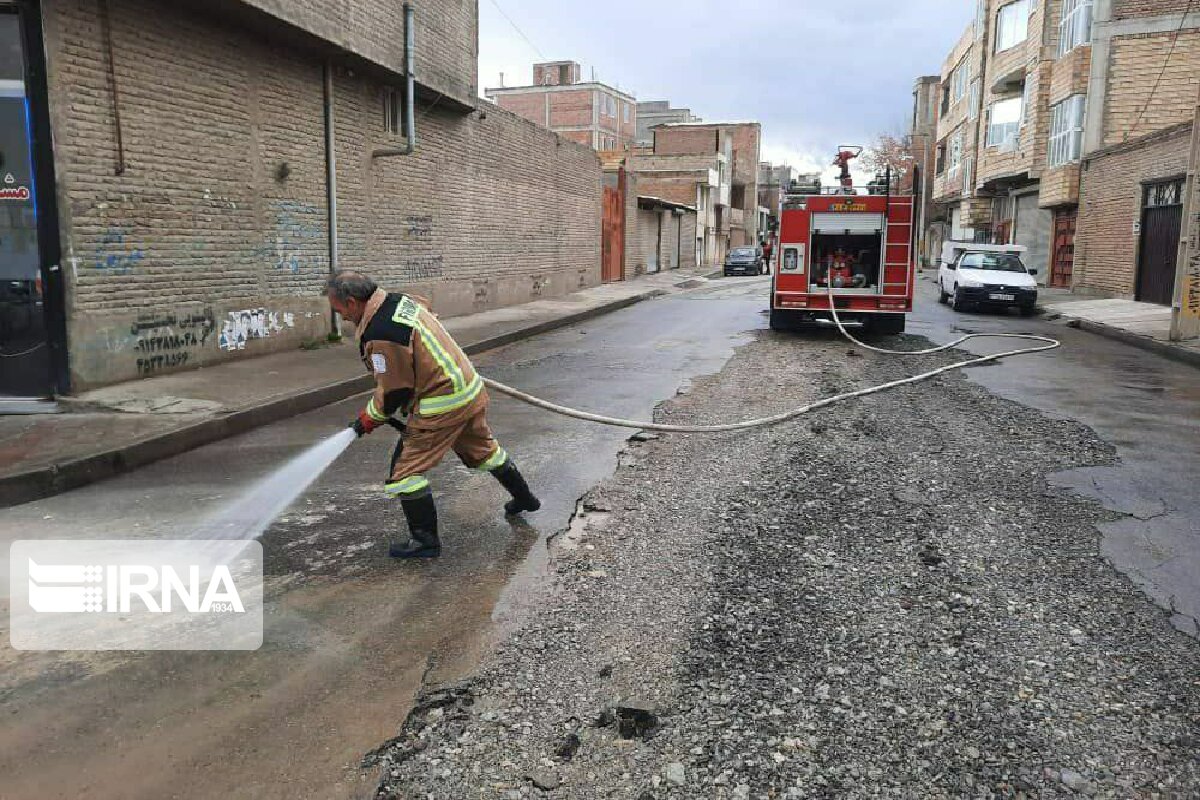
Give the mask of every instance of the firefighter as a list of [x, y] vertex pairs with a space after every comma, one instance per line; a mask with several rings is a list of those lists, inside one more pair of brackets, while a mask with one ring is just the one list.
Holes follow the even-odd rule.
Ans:
[[408, 417], [392, 459], [385, 492], [399, 500], [408, 525], [410, 539], [402, 545], [393, 538], [388, 553], [393, 558], [433, 558], [441, 554], [435, 503], [426, 474], [452, 449], [468, 468], [490, 472], [513, 497], [504, 507], [508, 517], [538, 510], [541, 505], [504, 449], [495, 441], [486, 419], [488, 395], [474, 367], [422, 299], [402, 294], [388, 294], [361, 272], [342, 269], [327, 281], [326, 292], [331, 308], [355, 324], [361, 359], [377, 383], [373, 395], [351, 426], [360, 437], [392, 421], [395, 414]]

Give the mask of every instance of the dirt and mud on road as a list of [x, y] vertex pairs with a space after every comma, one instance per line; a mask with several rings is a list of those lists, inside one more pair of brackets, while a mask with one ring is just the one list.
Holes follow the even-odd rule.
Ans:
[[[615, 476], [586, 496], [571, 533], [556, 539], [553, 584], [529, 624], [496, 648], [475, 680], [426, 695], [396, 738], [366, 758], [381, 774], [380, 798], [499, 798], [1068, 797], [1174, 798], [1200, 795], [1200, 647], [1100, 557], [1096, 525], [1112, 514], [1048, 482], [1060, 470], [1113, 462], [1114, 451], [1083, 426], [1000, 399], [959, 374], [816, 413], [793, 423], [747, 435], [634, 437]], [[938, 359], [862, 355], [834, 337], [761, 335], [724, 368], [659, 410], [665, 422], [714, 422], [773, 413], [817, 397], [922, 371]]]

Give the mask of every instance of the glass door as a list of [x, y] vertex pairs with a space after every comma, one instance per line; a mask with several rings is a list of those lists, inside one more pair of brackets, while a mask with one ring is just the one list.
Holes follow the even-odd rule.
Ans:
[[34, 180], [30, 142], [30, 123], [20, 19], [17, 13], [0, 9], [0, 397], [45, 397], [52, 392], [50, 351], [48, 346], [40, 268]]

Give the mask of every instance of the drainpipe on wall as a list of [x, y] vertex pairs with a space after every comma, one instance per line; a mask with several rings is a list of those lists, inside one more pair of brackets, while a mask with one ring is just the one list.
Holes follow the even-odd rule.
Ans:
[[[338, 270], [337, 201], [336, 156], [335, 148], [336, 142], [334, 123], [334, 98], [333, 65], [332, 60], [327, 60], [324, 65], [324, 83], [323, 100], [327, 190], [329, 267], [331, 276]], [[330, 337], [340, 337], [338, 314], [331, 310], [330, 323]]]
[[407, 1], [403, 6], [405, 35], [405, 76], [406, 80], [405, 101], [405, 134], [407, 141], [405, 147], [379, 149], [372, 151], [372, 158], [410, 155], [414, 152], [416, 142], [415, 119], [415, 25], [414, 21], [415, 15], [413, 4]]

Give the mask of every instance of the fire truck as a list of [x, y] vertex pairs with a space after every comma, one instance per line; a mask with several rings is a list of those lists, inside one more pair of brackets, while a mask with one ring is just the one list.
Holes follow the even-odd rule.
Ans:
[[907, 314], [913, 309], [915, 208], [913, 195], [893, 194], [890, 172], [873, 180], [862, 195], [856, 192], [847, 165], [862, 149], [841, 148], [835, 165], [842, 167], [842, 180], [837, 188], [824, 189], [818, 180], [790, 185], [786, 194], [780, 218], [777, 264], [772, 281], [770, 327], [776, 330], [793, 329], [832, 321], [830, 292], [841, 322], [856, 323], [874, 333], [897, 334], [904, 332]]

